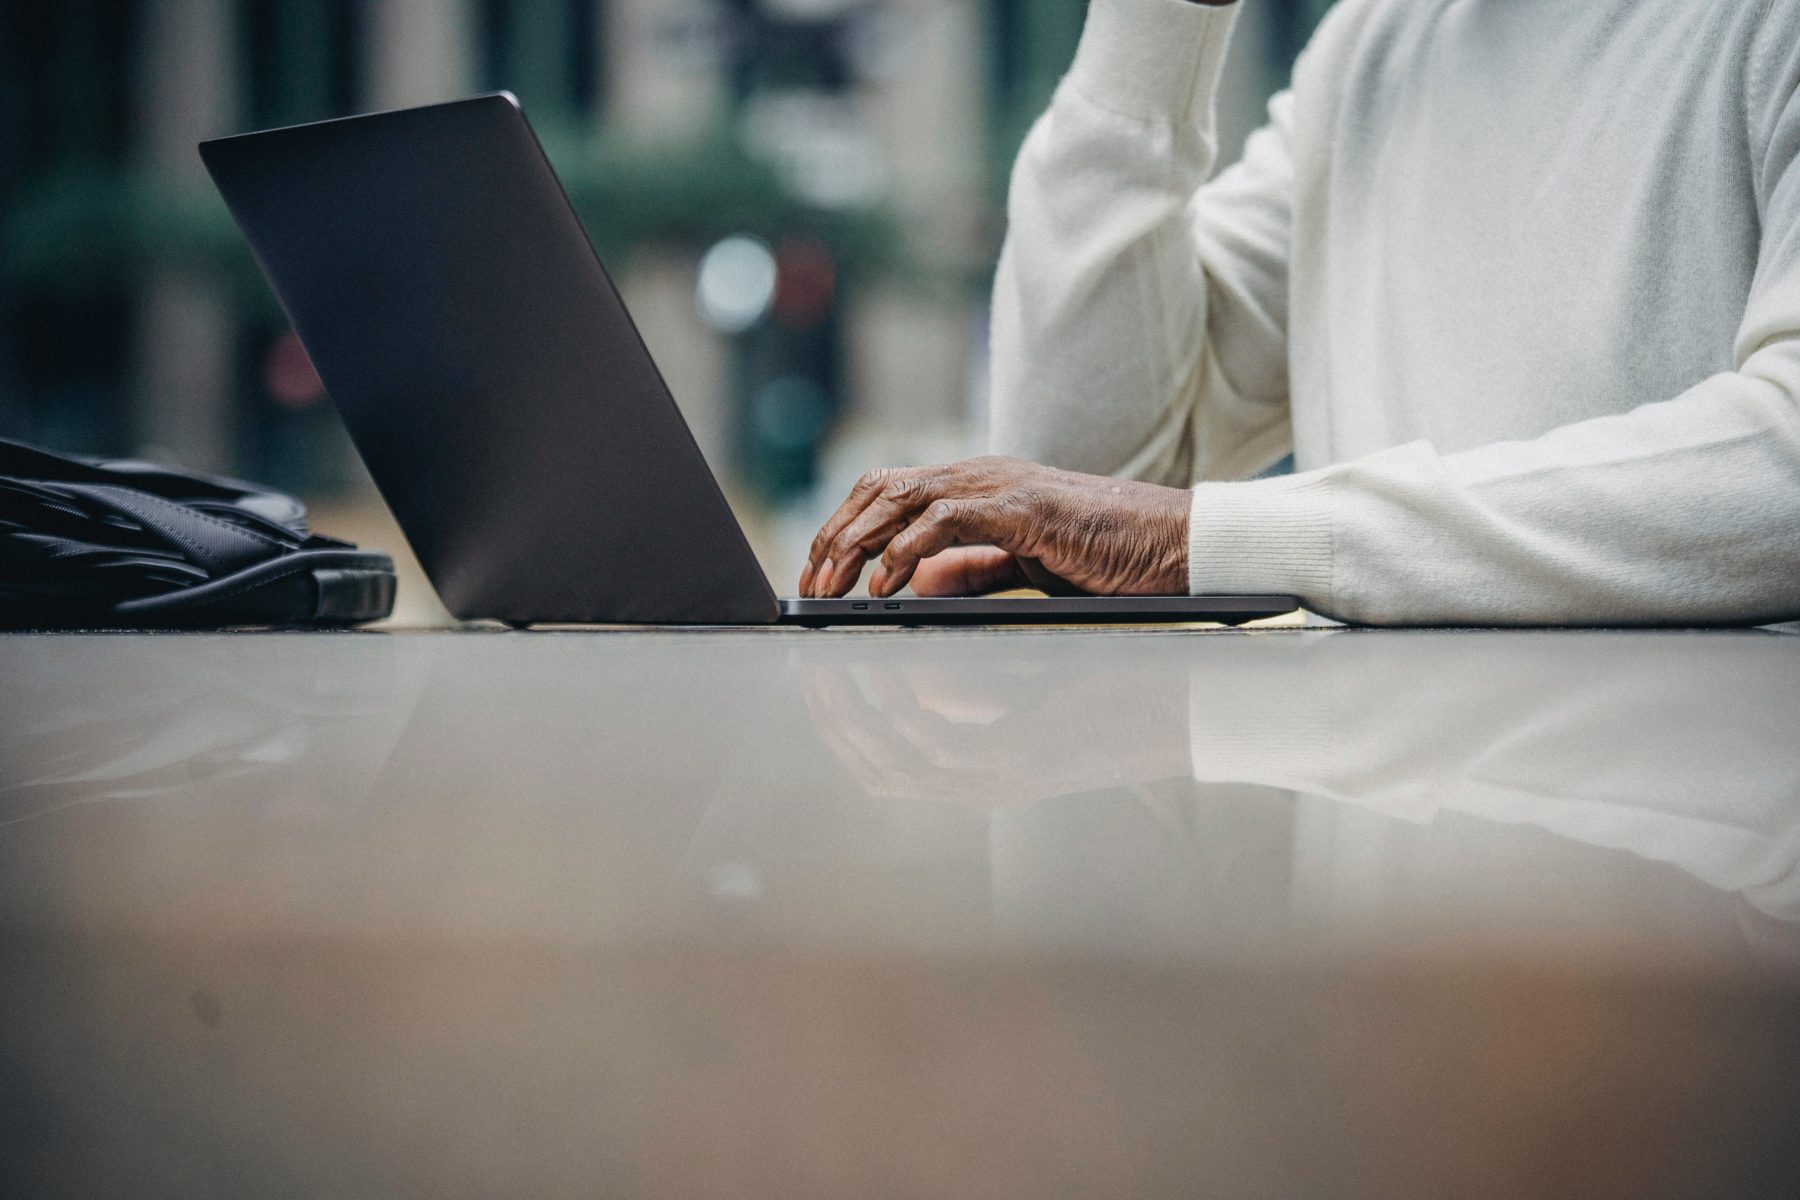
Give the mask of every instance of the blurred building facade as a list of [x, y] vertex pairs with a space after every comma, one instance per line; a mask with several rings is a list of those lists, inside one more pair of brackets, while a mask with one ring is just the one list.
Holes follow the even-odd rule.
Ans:
[[[747, 506], [778, 509], [833, 483], [834, 461], [919, 459], [972, 446], [982, 417], [987, 282], [1003, 231], [1004, 181], [1014, 149], [1071, 58], [1086, 6], [1075, 0], [11, 0], [0, 20], [0, 432], [78, 451], [155, 454], [198, 468], [234, 471], [321, 497], [356, 489], [359, 472], [326, 398], [206, 182], [193, 145], [206, 136], [509, 88], [523, 100], [709, 456]], [[1255, 0], [1247, 8], [1223, 103], [1226, 146], [1240, 145], [1328, 0]]]

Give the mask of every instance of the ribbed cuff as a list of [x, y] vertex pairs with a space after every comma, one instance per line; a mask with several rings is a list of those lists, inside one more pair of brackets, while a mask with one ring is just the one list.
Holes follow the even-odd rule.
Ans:
[[1319, 472], [1249, 482], [1200, 484], [1194, 487], [1189, 532], [1189, 588], [1191, 594], [1272, 593], [1298, 595], [1308, 608], [1323, 612], [1332, 610], [1333, 564], [1333, 516], [1327, 476]]
[[1342, 801], [1412, 823], [1429, 823], [1439, 810], [1440, 790], [1417, 784], [1417, 754], [1407, 754], [1405, 722], [1371, 717], [1369, 663], [1351, 632], [1321, 632], [1249, 644], [1228, 641], [1194, 659], [1190, 687], [1190, 746], [1194, 776], [1199, 782], [1253, 784]]
[[1240, 6], [1213, 7], [1182, 0], [1092, 0], [1082, 38], [1068, 79], [1090, 101], [1110, 111], [1133, 118], [1209, 122], [1223, 66]]

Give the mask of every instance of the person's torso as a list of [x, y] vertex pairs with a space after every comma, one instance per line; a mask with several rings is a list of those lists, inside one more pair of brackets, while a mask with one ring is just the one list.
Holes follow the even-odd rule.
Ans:
[[1421, 438], [1445, 452], [1540, 434], [1554, 427], [1672, 398], [1713, 374], [1734, 369], [1733, 344], [1754, 275], [1760, 231], [1755, 188], [1755, 56], [1771, 20], [1800, 28], [1800, 2], [1733, 0], [1346, 0], [1317, 37], [1295, 80], [1296, 183], [1290, 326], [1296, 455], [1303, 470]]

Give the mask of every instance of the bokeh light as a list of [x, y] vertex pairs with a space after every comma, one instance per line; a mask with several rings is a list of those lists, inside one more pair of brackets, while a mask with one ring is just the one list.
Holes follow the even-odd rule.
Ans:
[[696, 303], [702, 319], [712, 328], [726, 334], [743, 333], [757, 324], [769, 311], [775, 295], [778, 274], [775, 256], [768, 246], [756, 238], [741, 235], [726, 238], [710, 248], [702, 259], [696, 289]]

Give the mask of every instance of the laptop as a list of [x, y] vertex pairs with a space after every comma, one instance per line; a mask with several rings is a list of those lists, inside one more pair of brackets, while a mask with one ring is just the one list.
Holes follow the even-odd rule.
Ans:
[[1133, 623], [1254, 620], [1298, 608], [1290, 596], [778, 599], [514, 96], [499, 94], [203, 142], [200, 154], [325, 385], [370, 473], [447, 608], [459, 618], [512, 624], [768, 625]]

